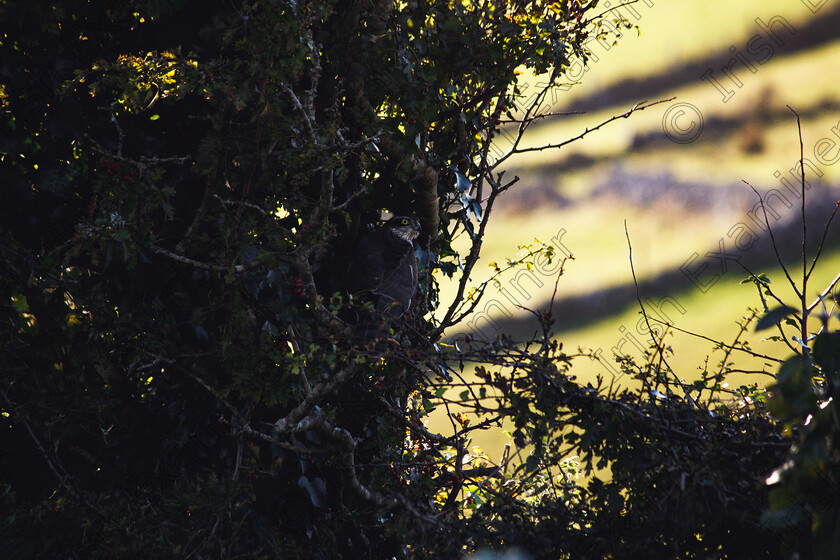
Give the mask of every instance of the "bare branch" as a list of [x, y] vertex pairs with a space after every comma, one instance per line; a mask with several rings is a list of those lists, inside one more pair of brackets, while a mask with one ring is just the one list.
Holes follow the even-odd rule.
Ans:
[[820, 294], [806, 309], [809, 313], [813, 311], [819, 303], [831, 293], [834, 288], [840, 283], [840, 274], [838, 274], [827, 287]]
[[274, 429], [281, 434], [299, 430], [299, 425], [312, 410], [329, 395], [345, 384], [358, 371], [359, 367], [357, 363], [351, 363], [341, 369], [330, 379], [317, 384], [299, 405], [289, 412], [285, 417], [278, 420], [274, 423]]
[[809, 279], [818, 261], [824, 247], [828, 232], [831, 224], [840, 206], [840, 201], [837, 201], [831, 215], [825, 224], [822, 237], [815, 256], [807, 273]]
[[510, 157], [516, 154], [554, 149], [560, 148], [583, 138], [591, 133], [616, 120], [628, 117], [635, 112], [644, 110], [659, 104], [671, 101], [676, 97], [660, 100], [653, 102], [642, 101], [623, 113], [611, 117], [591, 128], [586, 128], [585, 131], [576, 136], [559, 143], [527, 148], [518, 148], [518, 140], [514, 145], [507, 153], [495, 161], [491, 169], [495, 169], [499, 165]]
[[268, 214], [265, 210], [258, 206], [253, 204], [242, 201], [232, 201], [226, 200], [222, 198], [217, 194], [211, 195], [218, 200], [221, 204], [229, 206], [239, 206], [246, 207], [252, 209], [256, 211], [264, 217], [268, 216]]
[[[808, 338], [807, 324], [808, 320], [807, 303], [807, 285], [809, 276], [807, 266], [807, 248], [806, 244], [807, 236], [806, 207], [805, 186], [804, 145], [803, 141], [800, 117], [798, 113], [788, 105], [787, 107], [796, 117], [800, 147], [801, 192], [801, 209], [802, 243], [801, 255], [802, 261], [802, 291], [799, 295], [802, 314], [800, 328], [801, 326], [800, 334], [803, 346]], [[807, 350], [803, 347], [803, 351]]]
[[754, 320], [757, 315], [757, 311], [753, 311], [750, 317], [742, 323], [739, 323], [740, 328], [734, 339], [732, 344], [725, 347], [724, 355], [720, 362], [720, 366], [718, 373], [722, 376], [727, 370], [726, 369], [729, 357], [732, 353], [735, 345], [748, 329], [748, 325]]
[[[625, 219], [625, 232], [628, 244], [630, 266], [636, 292], [636, 297], [649, 332], [653, 335], [654, 332], [650, 326], [650, 322], [640, 295], [638, 281], [635, 273], [632, 255], [632, 247], [626, 221]], [[672, 374], [678, 386], [682, 388], [682, 383], [674, 370], [670, 366], [665, 358], [665, 350], [663, 340], [656, 342], [657, 352], [659, 354], [661, 362], [664, 364], [668, 372]], [[692, 399], [687, 389], [683, 389], [684, 396], [694, 404], [694, 399]]]
[[[14, 414], [14, 419], [22, 423], [33, 443], [50, 469], [56, 477], [61, 485], [69, 495], [77, 499], [87, 508], [103, 519], [109, 520], [109, 517], [92, 503], [78, 487], [72, 482], [72, 477], [58, 460], [52, 457], [40, 440], [31, 425], [28, 419], [15, 410], [16, 408], [6, 392], [0, 389], [0, 394], [9, 408], [9, 412]], [[124, 529], [120, 528], [121, 532], [125, 533]]]
[[198, 232], [201, 225], [206, 216], [208, 208], [208, 194], [210, 189], [210, 185], [207, 185], [204, 190], [201, 202], [191, 224], [184, 235], [184, 236], [177, 244], [175, 248], [177, 253], [184, 253], [189, 247], [193, 239]]
[[[765, 283], [756, 275], [745, 265], [738, 260], [737, 263], [755, 282], [762, 285], [764, 290], [766, 294], [773, 298], [778, 304], [784, 306], [785, 304], [781, 298], [775, 294], [772, 289], [769, 285]], [[764, 293], [761, 292], [761, 288], [759, 288], [759, 292], [762, 299], [762, 303], [764, 303]]]
[[750, 187], [759, 199], [764, 216], [764, 220], [771, 238], [771, 243], [777, 259], [788, 281], [794, 290], [797, 296], [801, 298], [802, 294], [794, 281], [790, 275], [780, 255], [776, 241], [769, 220], [763, 198], [756, 188], [747, 181], [745, 180], [741, 180]]
[[687, 335], [706, 340], [722, 347], [745, 353], [753, 357], [769, 360], [780, 364], [784, 362], [784, 360], [763, 354], [741, 347], [729, 345], [721, 341], [677, 327], [671, 323], [657, 319], [656, 317], [650, 318], [655, 322], [663, 325], [669, 328]]
[[377, 400], [386, 407], [389, 414], [396, 419], [404, 424], [407, 428], [420, 434], [424, 437], [430, 440], [441, 444], [448, 445], [452, 443], [452, 438], [448, 438], [440, 434], [434, 433], [430, 431], [424, 426], [415, 422], [410, 421], [406, 416], [404, 412], [399, 409], [389, 402], [381, 395], [377, 395]]
[[320, 146], [320, 142], [313, 128], [314, 120], [314, 116], [306, 110], [298, 97], [290, 87], [284, 83], [282, 86], [283, 89], [291, 99], [294, 109], [301, 115], [309, 140], [316, 146]]
[[155, 253], [180, 263], [203, 270], [218, 272], [229, 272], [232, 268], [235, 272], [240, 273], [257, 268], [260, 264], [257, 260], [243, 265], [234, 265], [231, 267], [227, 267], [204, 262], [195, 260], [154, 245], [150, 245], [149, 249]]
[[455, 324], [453, 317], [459, 308], [464, 296], [466, 286], [469, 281], [471, 272], [477, 261], [480, 253], [484, 233], [496, 198], [510, 186], [518, 181], [519, 177], [516, 177], [506, 185], [501, 186], [501, 179], [504, 173], [499, 173], [495, 182], [491, 183], [492, 188], [491, 193], [486, 203], [484, 215], [467, 257], [459, 283], [457, 293], [440, 324], [429, 335], [429, 340], [436, 340], [446, 328]]

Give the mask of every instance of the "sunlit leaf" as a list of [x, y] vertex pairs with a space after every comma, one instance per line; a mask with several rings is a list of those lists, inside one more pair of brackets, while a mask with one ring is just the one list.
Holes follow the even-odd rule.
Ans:
[[755, 330], [758, 331], [776, 326], [786, 318], [796, 312], [794, 308], [787, 306], [781, 306], [773, 309], [768, 312], [756, 323]]

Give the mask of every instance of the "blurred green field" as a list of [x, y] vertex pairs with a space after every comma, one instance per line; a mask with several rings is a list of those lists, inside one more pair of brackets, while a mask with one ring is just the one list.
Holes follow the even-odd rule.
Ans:
[[[534, 152], [513, 156], [507, 166], [518, 171], [552, 163], [572, 152], [598, 158], [624, 158], [630, 155], [635, 164], [647, 167], [664, 165], [675, 170], [679, 176], [696, 178], [702, 176], [716, 180], [731, 180], [733, 173], [758, 177], [776, 169], [780, 161], [787, 162], [799, 156], [794, 116], [785, 108], [787, 104], [802, 113], [819, 109], [820, 104], [837, 101], [836, 73], [829, 70], [840, 67], [840, 40], [825, 45], [786, 56], [777, 55], [753, 75], [746, 71], [741, 73], [745, 81], [742, 88], [734, 88], [735, 94], [724, 104], [720, 92], [707, 82], [698, 80], [686, 86], [661, 91], [656, 99], [676, 98], [675, 102], [691, 103], [701, 112], [706, 123], [714, 119], [730, 119], [738, 117], [754, 117], [765, 140], [764, 148], [760, 153], [744, 154], [739, 146], [739, 134], [728, 134], [714, 142], [707, 142], [702, 134], [695, 143], [685, 144], [673, 143], [655, 154], [628, 154], [634, 139], [642, 135], [662, 132], [664, 115], [669, 105], [660, 105], [618, 121], [561, 150]], [[634, 102], [577, 115], [559, 117], [547, 124], [533, 127], [527, 131], [525, 146], [540, 146], [564, 140], [630, 108]], [[840, 118], [835, 110], [803, 119], [803, 134], [806, 146], [812, 146], [819, 138], [831, 135]], [[835, 179], [840, 171], [833, 165], [830, 172]], [[710, 160], [716, 164], [712, 169], [708, 165]], [[791, 151], [791, 146], [796, 148], [795, 156]]]
[[[742, 330], [738, 324], [749, 314], [748, 308], [761, 309], [761, 302], [754, 284], [740, 284], [746, 274], [733, 272], [725, 276], [706, 293], [694, 288], [670, 294], [686, 312], [682, 313], [670, 304], [665, 314], [678, 328], [731, 344]], [[583, 328], [558, 335], [567, 352], [574, 353], [579, 347], [588, 352], [597, 352], [612, 365], [608, 366], [584, 357], [573, 362], [572, 372], [581, 383], [595, 382], [597, 377], [621, 387], [636, 387], [639, 383], [628, 376], [616, 375], [617, 367], [611, 359], [615, 348], [643, 362], [643, 354], [633, 343], [630, 336], [644, 344], [645, 335], [637, 327], [643, 319], [637, 305]], [[712, 342], [673, 330], [665, 339], [673, 353], [667, 361], [683, 381], [700, 378], [705, 367], [711, 373], [717, 372], [724, 355]], [[828, 285], [840, 269], [840, 249], [824, 255], [809, 282], [809, 302]], [[793, 354], [782, 343], [764, 340], [777, 333], [774, 329], [757, 332], [751, 327], [739, 340], [748, 341], [753, 351], [781, 359]], [[501, 429], [492, 429], [474, 434], [472, 443], [497, 459], [509, 438], [503, 433], [511, 427], [505, 426]], [[768, 275], [775, 293], [793, 306], [797, 301], [778, 266], [752, 272]], [[779, 364], [770, 361], [751, 357], [735, 351], [729, 358], [741, 370], [774, 372]], [[733, 373], [726, 377], [723, 386], [734, 389], [742, 385], [763, 384], [773, 381], [769, 375], [758, 373]], [[433, 431], [446, 434], [452, 431], [451, 423], [444, 411], [438, 410], [427, 424]], [[840, 322], [835, 316], [829, 323], [829, 327], [840, 328]], [[465, 379], [474, 379], [468, 366], [465, 372]], [[811, 320], [815, 324], [820, 323], [815, 314]], [[455, 398], [459, 390], [453, 390], [450, 398]], [[578, 263], [571, 262], [569, 266], [573, 270]], [[794, 281], [801, 281], [793, 273]]]
[[[726, 275], [705, 293], [695, 288], [670, 294], [685, 309], [684, 314], [671, 304], [667, 308], [667, 316], [678, 328], [731, 344], [740, 331], [738, 322], [748, 315], [748, 308], [763, 309], [755, 284], [740, 284], [748, 275], [736, 270]], [[642, 342], [646, 336], [636, 328], [643, 319], [637, 306], [588, 327], [558, 336], [568, 351], [579, 346], [590, 349], [603, 348], [603, 356], [610, 356], [619, 344], [621, 352], [642, 360], [642, 354], [628, 338], [627, 332]], [[665, 339], [675, 354], [668, 361], [683, 379], [691, 380], [699, 376], [708, 359], [709, 371], [717, 371], [723, 352], [714, 348], [714, 343], [679, 332], [673, 332]], [[840, 250], [824, 255], [809, 282], [809, 304], [827, 286], [840, 270]], [[750, 342], [750, 348], [756, 352], [781, 359], [789, 357], [793, 353], [780, 342], [766, 341], [766, 337], [778, 334], [775, 329], [754, 332], [754, 323], [739, 340]], [[763, 273], [770, 278], [773, 290], [788, 304], [796, 306], [798, 301], [778, 266], [754, 271], [757, 275]], [[736, 352], [730, 359], [743, 369], [775, 372], [778, 364]], [[766, 374], [732, 374], [728, 379], [730, 387], [754, 383], [765, 384], [771, 379]], [[610, 371], [593, 362], [589, 368], [581, 364], [576, 373], [585, 380], [597, 371], [609, 379]], [[816, 329], [820, 322], [814, 313], [809, 323]], [[840, 327], [835, 318], [828, 326]], [[801, 278], [792, 273], [794, 280], [801, 284]]]
[[[504, 197], [492, 220], [473, 278], [473, 286], [491, 275], [490, 261], [503, 262], [536, 237], [546, 242], [562, 233], [562, 242], [574, 255], [558, 285], [558, 299], [587, 301], [584, 296], [632, 285], [625, 222], [631, 238], [636, 276], [640, 282], [653, 282], [683, 265], [692, 254], [717, 250], [717, 244], [757, 201], [743, 179], [762, 191], [780, 186], [776, 171], [785, 177], [800, 158], [796, 120], [786, 104], [801, 113], [805, 157], [814, 161], [814, 148], [822, 138], [840, 139], [840, 95], [836, 86], [840, 64], [840, 41], [829, 37], [818, 44], [795, 48], [777, 45], [772, 58], [752, 70], [735, 66], [743, 85], [730, 85], [735, 94], [725, 103], [720, 92], [697, 72], [693, 79], [644, 97], [597, 105], [585, 114], [550, 119], [528, 131], [524, 145], [539, 146], [568, 139], [643, 100], [678, 98], [618, 121], [561, 150], [532, 152], [515, 156], [504, 164], [508, 176], [519, 175], [520, 183]], [[553, 110], [571, 108], [630, 78], [644, 82], [679, 72], [688, 65], [734, 48], [733, 55], [743, 52], [749, 40], [762, 31], [755, 19], [768, 22], [778, 15], [798, 30], [798, 39], [803, 39], [805, 25], [830, 15], [828, 5], [815, 14], [802, 2], [745, 0], [734, 4], [720, 0], [685, 0], [676, 4], [636, 2], [641, 35], [630, 29], [615, 47], [602, 51], [578, 84], [558, 98]], [[760, 306], [755, 286], [739, 284], [746, 274], [732, 269], [707, 294], [682, 282], [669, 293], [686, 311], [672, 314], [678, 327], [724, 341], [731, 341], [747, 308]], [[637, 305], [621, 305], [587, 324], [558, 334], [568, 351], [602, 348], [605, 359], [619, 343], [623, 351], [639, 357], [642, 353], [626, 340], [640, 319]], [[675, 354], [668, 361], [681, 377], [691, 379], [707, 362], [712, 371], [722, 356], [710, 342], [678, 333], [668, 339]], [[670, 141], [663, 131], [663, 120], [671, 104], [689, 103], [702, 114], [705, 129], [695, 142], [683, 144]], [[809, 284], [809, 301], [832, 280], [840, 269], [840, 250], [830, 244]], [[524, 305], [535, 308], [545, 307], [554, 288], [554, 278], [540, 277], [542, 286], [530, 285]], [[790, 354], [789, 348], [760, 340], [768, 334], [749, 332], [749, 339], [755, 350], [782, 358]], [[665, 197], [655, 201], [633, 200], [632, 184], [637, 178], [641, 187], [663, 184]], [[596, 363], [579, 360], [573, 371], [582, 382], [610, 373]], [[819, 165], [821, 185], [840, 184], [840, 165]], [[766, 273], [783, 294], [784, 277], [779, 269], [764, 259], [755, 271]], [[766, 375], [738, 374], [728, 381], [731, 386], [772, 380]], [[520, 312], [511, 319], [495, 314], [501, 325], [524, 335]], [[737, 366], [747, 370], [765, 368], [764, 361], [737, 357]], [[488, 449], [501, 449], [500, 434], [489, 434], [478, 442]], [[455, 286], [440, 278], [442, 304], [454, 297]], [[622, 189], [609, 189], [618, 176], [630, 184]], [[431, 423], [444, 432], [450, 429], [442, 418]], [[777, 23], [774, 28], [785, 41], [787, 31]], [[822, 231], [811, 227], [811, 239]], [[500, 297], [489, 292], [487, 301]], [[709, 63], [716, 70], [721, 61]]]
[[804, 3], [787, 0], [740, 0], [736, 3], [722, 0], [682, 0], [678, 2], [657, 2], [639, 1], [632, 3], [632, 8], [622, 8], [617, 12], [631, 22], [639, 26], [639, 32], [633, 29], [624, 32], [617, 45], [606, 49], [600, 44], [593, 43], [591, 50], [597, 59], [584, 74], [577, 86], [561, 99], [562, 105], [570, 105], [576, 100], [589, 97], [606, 87], [627, 78], [642, 78], [671, 71], [680, 65], [702, 59], [710, 53], [727, 49], [731, 46], [742, 47], [752, 36], [761, 31], [756, 22], [756, 18], [769, 23], [775, 16], [781, 16], [796, 29], [800, 29], [805, 23], [824, 14], [830, 8], [825, 6], [815, 14]]

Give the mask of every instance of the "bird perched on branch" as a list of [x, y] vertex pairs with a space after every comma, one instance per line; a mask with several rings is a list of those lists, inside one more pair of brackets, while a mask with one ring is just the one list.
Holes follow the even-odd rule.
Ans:
[[373, 316], [369, 311], [360, 313], [358, 324], [362, 335], [366, 340], [387, 338], [389, 322], [402, 316], [409, 308], [418, 285], [418, 270], [413, 243], [421, 231], [419, 221], [415, 217], [397, 216], [387, 221], [378, 230], [361, 238], [356, 245], [352, 254], [346, 281], [349, 293], [372, 303], [374, 308]]

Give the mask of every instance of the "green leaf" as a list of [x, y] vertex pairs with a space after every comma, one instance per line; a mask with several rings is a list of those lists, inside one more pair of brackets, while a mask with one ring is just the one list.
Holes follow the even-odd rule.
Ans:
[[525, 462], [526, 472], [529, 473], [536, 471], [539, 467], [540, 459], [535, 455], [529, 455]]
[[783, 320], [797, 311], [793, 308], [788, 306], [781, 306], [767, 312], [756, 324], [755, 331], [758, 331], [767, 329], [777, 325]]
[[816, 362], [822, 369], [824, 375], [830, 375], [835, 376], [840, 369], [840, 332], [823, 332], [815, 339], [813, 347], [813, 357]]
[[422, 401], [422, 406], [425, 412], [429, 412], [435, 408], [434, 404], [428, 399], [424, 398]]

